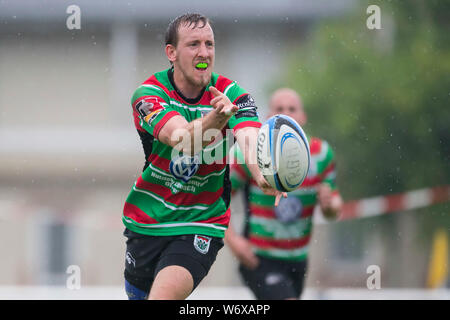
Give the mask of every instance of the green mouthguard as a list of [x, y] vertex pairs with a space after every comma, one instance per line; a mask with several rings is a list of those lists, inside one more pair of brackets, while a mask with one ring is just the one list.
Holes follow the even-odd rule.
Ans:
[[208, 67], [208, 64], [206, 63], [199, 63], [195, 66], [198, 68], [199, 68], [203, 69]]

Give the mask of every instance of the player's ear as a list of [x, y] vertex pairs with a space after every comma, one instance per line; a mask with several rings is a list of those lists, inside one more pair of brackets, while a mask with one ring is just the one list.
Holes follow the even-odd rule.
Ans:
[[172, 44], [167, 44], [165, 48], [165, 50], [168, 60], [173, 63], [176, 59], [176, 50], [175, 46], [171, 45]]

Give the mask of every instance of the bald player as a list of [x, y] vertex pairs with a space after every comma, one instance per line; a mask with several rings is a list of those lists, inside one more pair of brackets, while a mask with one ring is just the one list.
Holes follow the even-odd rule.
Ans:
[[[318, 205], [326, 218], [335, 219], [339, 214], [343, 201], [337, 189], [335, 180], [336, 176], [334, 156], [332, 149], [326, 141], [315, 137], [308, 137], [311, 154], [310, 170], [305, 180], [299, 188], [289, 193], [287, 198], [282, 198], [277, 208], [273, 206], [274, 200], [273, 196], [265, 195], [253, 180], [250, 172], [244, 163], [242, 154], [237, 147], [234, 151], [234, 155], [239, 161], [235, 161], [231, 168], [232, 191], [234, 195], [238, 189], [244, 190], [244, 201], [246, 216], [242, 235], [238, 234], [230, 226], [226, 232], [225, 241], [239, 261], [239, 271], [243, 280], [253, 293], [257, 299], [265, 300], [272, 299], [299, 299], [303, 290], [304, 282], [306, 275], [309, 246], [313, 225], [312, 221], [314, 209]], [[308, 120], [300, 97], [293, 89], [283, 88], [274, 92], [270, 99], [270, 106], [269, 117], [279, 113], [292, 117], [303, 127]]]

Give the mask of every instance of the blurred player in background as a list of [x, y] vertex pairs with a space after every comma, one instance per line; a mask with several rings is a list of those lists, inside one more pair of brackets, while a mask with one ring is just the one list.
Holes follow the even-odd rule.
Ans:
[[[289, 193], [287, 198], [282, 198], [277, 208], [273, 206], [274, 200], [272, 196], [263, 193], [253, 179], [252, 174], [242, 160], [242, 154], [239, 148], [234, 148], [234, 156], [238, 161], [232, 164], [231, 180], [234, 192], [243, 188], [246, 214], [245, 225], [243, 236], [236, 233], [230, 226], [226, 232], [225, 241], [240, 262], [239, 271], [245, 283], [251, 290], [257, 299], [298, 299], [301, 295], [306, 277], [308, 252], [313, 223], [312, 222], [314, 208], [318, 204], [326, 218], [334, 219], [339, 215], [343, 202], [335, 183], [336, 172], [333, 151], [326, 141], [313, 137], [308, 137], [311, 154], [311, 161], [308, 176], [298, 189]], [[269, 117], [278, 114], [288, 115], [294, 119], [302, 126], [306, 125], [307, 118], [300, 97], [294, 90], [283, 88], [274, 92], [270, 100], [270, 106]]]
[[[256, 184], [268, 194], [273, 195], [277, 202], [283, 194], [271, 188], [260, 173], [256, 163], [256, 152], [247, 152], [256, 149], [256, 138], [260, 126], [254, 101], [248, 93], [235, 82], [213, 72], [215, 53], [214, 33], [207, 17], [197, 14], [185, 14], [172, 21], [167, 29], [165, 52], [171, 65], [169, 69], [154, 74], [137, 89], [131, 99], [135, 124], [143, 145], [146, 161], [142, 175], [138, 178], [126, 200], [122, 220], [126, 227], [124, 234], [127, 238], [125, 269], [124, 273], [126, 293], [130, 299], [185, 299], [207, 274], [219, 251], [222, 247], [224, 234], [229, 222], [231, 189], [229, 166], [224, 159], [228, 153], [225, 130], [230, 128], [241, 147], [245, 147], [244, 156], [248, 168], [256, 180]], [[206, 156], [217, 155], [212, 163], [203, 161]], [[206, 132], [215, 132], [206, 138]], [[208, 146], [208, 152], [203, 149]]]

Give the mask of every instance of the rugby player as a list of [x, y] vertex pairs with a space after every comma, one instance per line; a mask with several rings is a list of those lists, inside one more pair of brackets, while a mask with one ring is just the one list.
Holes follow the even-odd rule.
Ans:
[[[301, 296], [306, 276], [308, 255], [313, 223], [312, 219], [315, 206], [319, 205], [326, 218], [335, 219], [339, 214], [343, 201], [337, 189], [335, 180], [336, 176], [334, 154], [332, 149], [326, 141], [315, 137], [308, 137], [311, 155], [310, 169], [307, 177], [298, 189], [289, 193], [289, 197], [281, 200], [278, 207], [273, 207], [273, 197], [262, 192], [257, 183], [253, 180], [251, 170], [241, 161], [235, 161], [232, 166], [231, 176], [233, 193], [240, 189], [244, 190], [244, 198], [246, 213], [243, 235], [236, 233], [231, 227], [227, 229], [225, 240], [234, 254], [240, 260], [239, 271], [245, 284], [250, 288], [256, 298], [266, 300], [297, 299]], [[300, 97], [293, 89], [283, 88], [274, 92], [270, 100], [270, 107], [269, 117], [279, 113], [292, 117], [302, 126], [306, 125], [307, 117]], [[242, 158], [242, 154], [239, 149], [235, 147], [235, 157]]]
[[178, 17], [169, 24], [165, 39], [165, 52], [171, 66], [166, 70], [154, 74], [135, 91], [131, 100], [135, 125], [141, 139], [145, 155], [145, 164], [143, 172], [134, 185], [125, 202], [122, 220], [126, 228], [123, 234], [127, 237], [125, 263], [125, 288], [129, 299], [185, 299], [207, 274], [223, 244], [223, 237], [229, 223], [231, 188], [227, 159], [230, 136], [225, 133], [230, 130], [243, 151], [245, 161], [258, 186], [278, 203], [283, 194], [271, 188], [259, 171], [256, 160], [256, 142], [258, 129], [261, 125], [258, 116], [255, 103], [250, 94], [234, 81], [213, 72], [215, 57], [215, 42], [213, 30], [208, 18], [199, 14], [186, 14]]

